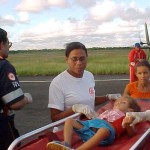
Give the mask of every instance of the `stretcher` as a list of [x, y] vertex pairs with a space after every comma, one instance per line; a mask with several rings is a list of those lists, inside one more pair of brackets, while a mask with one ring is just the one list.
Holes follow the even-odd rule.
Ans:
[[[50, 124], [42, 127], [33, 131], [23, 135], [14, 140], [9, 147], [8, 150], [47, 150], [46, 147], [47, 143], [51, 141], [56, 140], [62, 141], [63, 139], [63, 130], [55, 131], [53, 130], [60, 126], [64, 125], [65, 120], [69, 118], [78, 118], [82, 115], [78, 113], [75, 114], [70, 116]], [[137, 131], [136, 135], [134, 137], [130, 138], [125, 134], [120, 137], [121, 138], [116, 139], [114, 143], [112, 145], [104, 146], [98, 146], [93, 149], [96, 150], [150, 150], [150, 122], [144, 122], [140, 123], [135, 126], [135, 130]], [[139, 105], [141, 106], [143, 112], [144, 111], [150, 108], [150, 100], [138, 100]], [[77, 147], [83, 143], [79, 137], [74, 133], [73, 138], [73, 148]], [[108, 109], [112, 108], [113, 104], [110, 100], [106, 105], [102, 106], [97, 112], [100, 113]]]

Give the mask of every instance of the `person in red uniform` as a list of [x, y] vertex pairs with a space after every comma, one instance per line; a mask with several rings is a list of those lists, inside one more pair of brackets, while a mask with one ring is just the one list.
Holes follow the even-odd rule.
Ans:
[[135, 43], [135, 47], [130, 51], [128, 56], [130, 69], [130, 83], [138, 80], [137, 79], [137, 78], [135, 74], [135, 67], [134, 69], [136, 62], [137, 64], [138, 60], [142, 59], [146, 59], [146, 54], [142, 48], [141, 50], [141, 47], [139, 43]]

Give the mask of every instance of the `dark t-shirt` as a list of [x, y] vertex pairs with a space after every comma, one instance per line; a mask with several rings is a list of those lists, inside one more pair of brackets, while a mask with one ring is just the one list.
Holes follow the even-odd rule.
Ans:
[[15, 68], [5, 59], [0, 59], [0, 109], [5, 105], [9, 106], [15, 103], [20, 100], [24, 97], [24, 95], [21, 88], [20, 89], [20, 84], [17, 77]]

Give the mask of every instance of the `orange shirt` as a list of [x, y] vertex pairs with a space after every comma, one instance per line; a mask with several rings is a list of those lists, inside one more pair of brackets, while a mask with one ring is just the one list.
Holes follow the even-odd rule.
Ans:
[[127, 88], [128, 91], [130, 96], [134, 98], [137, 98], [140, 99], [138, 98], [143, 99], [150, 99], [150, 91], [148, 92], [142, 92], [137, 89], [137, 82], [138, 81], [127, 84], [126, 88]]

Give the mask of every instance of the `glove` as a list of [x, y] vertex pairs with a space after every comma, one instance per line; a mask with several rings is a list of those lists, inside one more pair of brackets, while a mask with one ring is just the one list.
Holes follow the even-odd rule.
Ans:
[[27, 99], [28, 104], [32, 103], [33, 101], [32, 97], [30, 93], [24, 93], [24, 95]]
[[115, 100], [121, 97], [121, 94], [119, 93], [115, 94], [109, 94], [105, 95], [107, 96], [109, 100]]
[[82, 104], [76, 104], [72, 106], [72, 110], [76, 113], [81, 113], [85, 115], [88, 119], [96, 118], [98, 115], [90, 106]]
[[126, 117], [130, 116], [129, 117], [131, 116], [132, 117], [136, 118], [134, 120], [130, 125], [131, 126], [133, 126], [138, 123], [143, 121], [147, 121], [150, 120], [150, 110], [148, 110], [144, 112], [128, 112], [126, 113]]

